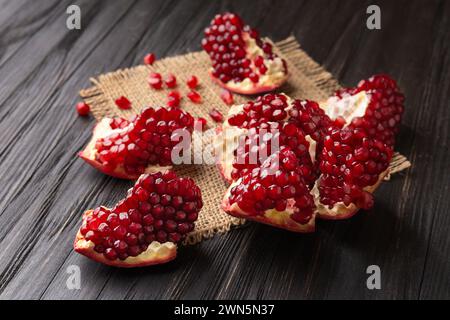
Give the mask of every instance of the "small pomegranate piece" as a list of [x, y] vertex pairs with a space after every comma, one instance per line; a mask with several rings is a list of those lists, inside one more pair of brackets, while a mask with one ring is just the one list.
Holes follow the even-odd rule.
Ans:
[[169, 74], [166, 79], [165, 81], [166, 85], [168, 88], [172, 88], [176, 87], [177, 83], [176, 77], [172, 74]]
[[222, 89], [220, 95], [221, 99], [225, 102], [225, 104], [229, 105], [233, 105], [234, 103], [234, 98], [232, 94], [229, 90], [225, 89]]
[[83, 102], [79, 102], [78, 104], [77, 102], [76, 109], [79, 116], [88, 116], [90, 112], [90, 106], [87, 104]]
[[196, 119], [199, 124], [201, 131], [205, 131], [207, 127], [207, 120], [201, 117]]
[[198, 85], [198, 79], [195, 75], [191, 75], [193, 76], [190, 76], [186, 82], [188, 87], [191, 89], [195, 89]]
[[200, 94], [197, 91], [193, 90], [191, 91], [187, 94], [187, 96], [192, 102], [197, 103], [201, 103], [202, 99]]
[[221, 123], [219, 122], [223, 122], [224, 118], [221, 112], [214, 108], [209, 112], [210, 117], [216, 122]]
[[123, 110], [127, 110], [131, 109], [131, 102], [124, 96], [118, 97], [115, 101], [116, 106]]
[[287, 146], [282, 148], [265, 160], [261, 167], [255, 169], [231, 185], [226, 194], [222, 204], [223, 209], [231, 215], [267, 224], [297, 232], [313, 232], [315, 224], [314, 200], [308, 187], [303, 180], [301, 171], [298, 170], [299, 164], [297, 157]]
[[80, 153], [80, 157], [93, 166], [106, 174], [125, 179], [136, 179], [140, 174], [160, 169], [160, 166], [172, 166], [171, 152], [173, 147], [180, 142], [178, 137], [173, 133], [177, 130], [185, 130], [192, 132], [195, 119], [188, 113], [178, 108], [146, 108], [131, 121], [104, 119], [95, 127], [93, 137], [87, 147]]
[[163, 83], [162, 79], [161, 74], [157, 73], [151, 73], [148, 78], [148, 82], [151, 87], [158, 90], [162, 88]]
[[202, 46], [211, 59], [212, 65], [210, 72], [213, 79], [221, 86], [233, 92], [244, 94], [254, 94], [271, 91], [281, 86], [287, 79], [288, 72], [285, 61], [279, 57], [273, 52], [271, 44], [262, 40], [257, 31], [245, 24], [239, 16], [233, 13], [223, 13], [215, 16], [210, 25], [204, 30], [204, 37], [202, 41]]
[[203, 205], [200, 190], [191, 178], [179, 178], [172, 171], [142, 175], [133, 188], [129, 190], [126, 198], [120, 201], [111, 209], [101, 207], [84, 212], [83, 221], [76, 238], [74, 246], [75, 251], [99, 262], [112, 266], [129, 268], [146, 266], [168, 262], [176, 257], [177, 244], [184, 240], [187, 234], [194, 229], [194, 224]]
[[146, 55], [145, 54], [144, 60], [144, 64], [149, 65], [153, 65], [153, 64], [156, 58], [155, 55], [156, 54], [150, 53]]

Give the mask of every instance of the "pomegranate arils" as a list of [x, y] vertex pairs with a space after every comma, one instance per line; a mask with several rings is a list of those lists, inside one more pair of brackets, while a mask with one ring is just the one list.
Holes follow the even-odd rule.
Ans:
[[195, 89], [197, 87], [198, 83], [198, 79], [195, 75], [191, 75], [193, 76], [190, 76], [186, 82], [188, 87], [191, 89]]
[[168, 99], [167, 106], [172, 107], [178, 107], [180, 104], [181, 96], [179, 92], [177, 91], [170, 91], [168, 95]]
[[83, 102], [78, 102], [76, 106], [77, 113], [81, 116], [88, 116], [90, 111], [90, 106], [87, 104]]
[[197, 103], [201, 103], [202, 99], [200, 94], [197, 91], [193, 90], [191, 91], [187, 94], [187, 96], [192, 102]]
[[[297, 170], [299, 163], [295, 154], [287, 147], [283, 147], [265, 160], [261, 167], [256, 168], [246, 175], [242, 176], [242, 182], [231, 188], [229, 201], [231, 205], [235, 203], [244, 211], [248, 214], [253, 215], [263, 215], [267, 210], [274, 209], [281, 211], [286, 211], [288, 200], [292, 199], [295, 204], [292, 210], [291, 219], [302, 224], [306, 224], [313, 215], [314, 207], [314, 203], [313, 198], [302, 178], [301, 173]], [[296, 184], [288, 184], [290, 175], [295, 176]]]
[[223, 122], [224, 118], [221, 112], [214, 108], [210, 110], [209, 114], [212, 119], [216, 122], [220, 123]]
[[131, 103], [125, 96], [121, 96], [115, 100], [115, 103], [120, 109], [127, 110], [131, 108]]
[[199, 124], [201, 131], [202, 131], [206, 130], [207, 126], [207, 120], [203, 118], [199, 117], [201, 118], [197, 118], [197, 120]]
[[144, 64], [148, 65], [152, 65], [154, 62], [156, 58], [154, 54], [152, 53], [147, 54], [144, 58]]
[[177, 83], [176, 77], [172, 74], [170, 74], [166, 77], [165, 81], [166, 85], [168, 88], [172, 88], [176, 87]]
[[148, 82], [151, 87], [158, 90], [162, 88], [163, 83], [161, 74], [157, 73], [151, 73], [148, 78]]
[[119, 131], [114, 132], [107, 136], [98, 140], [95, 145], [97, 153], [96, 160], [112, 171], [118, 167], [123, 167], [126, 173], [132, 176], [142, 174], [148, 165], [156, 164], [163, 165], [169, 165], [172, 163], [171, 158], [171, 150], [179, 141], [172, 141], [172, 133], [178, 129], [192, 131], [194, 122], [193, 116], [177, 108], [147, 108], [130, 123]]
[[380, 180], [380, 175], [388, 168], [392, 153], [392, 149], [379, 140], [369, 138], [363, 130], [346, 127], [342, 129], [336, 129], [330, 128], [328, 134], [325, 138], [324, 145], [321, 156], [320, 169], [322, 175], [319, 181], [320, 200], [323, 204], [327, 205], [331, 208], [335, 203], [342, 202], [347, 206], [353, 203], [362, 208], [369, 209], [373, 204], [373, 197], [371, 193], [367, 192], [364, 188], [375, 185]]
[[[271, 45], [263, 41], [259, 36], [257, 31], [245, 25], [238, 15], [231, 13], [225, 13], [217, 16], [211, 21], [210, 26], [205, 29], [202, 44], [203, 49], [207, 52], [211, 59], [212, 63], [212, 76], [225, 84], [231, 81], [238, 83], [249, 77], [255, 83], [259, 82], [259, 77], [257, 73], [264, 74], [268, 70], [264, 60], [272, 60], [278, 57], [272, 51]], [[263, 48], [264, 56], [258, 56], [254, 59], [247, 50], [249, 45], [254, 42], [258, 46]]]
[[[169, 241], [178, 243], [184, 239], [187, 233], [193, 230], [195, 221], [202, 206], [201, 191], [191, 178], [178, 178], [174, 173], [156, 173], [141, 176], [133, 188], [129, 191], [128, 196], [112, 209], [101, 207], [94, 210], [91, 215], [84, 218], [83, 225], [79, 232], [87, 239], [95, 244], [95, 251], [102, 254], [109, 260], [124, 260], [128, 257], [135, 257], [144, 251], [154, 241], [164, 242]], [[141, 209], [143, 203], [150, 208], [162, 208], [163, 211], [174, 212], [178, 210], [176, 222], [170, 218], [163, 215], [156, 217], [154, 213], [144, 214]], [[180, 187], [175, 190], [170, 190], [171, 194], [157, 192], [156, 181], [166, 185], [175, 183]], [[173, 196], [179, 198], [178, 204], [161, 201], [158, 199], [168, 199]], [[189, 211], [184, 211], [185, 204], [188, 204]], [[130, 222], [129, 217], [133, 217], [134, 222]], [[154, 203], [156, 198], [158, 202]]]
[[222, 89], [220, 95], [221, 99], [228, 105], [232, 105], [234, 104], [234, 100], [233, 95], [230, 91], [226, 89]]

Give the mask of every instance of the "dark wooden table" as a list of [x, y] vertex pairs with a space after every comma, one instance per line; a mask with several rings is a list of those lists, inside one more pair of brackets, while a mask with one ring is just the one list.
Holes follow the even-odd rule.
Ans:
[[[449, 130], [450, 66], [450, 1], [375, 1], [381, 7], [382, 29], [373, 31], [366, 29], [366, 9], [373, 1], [131, 1], [74, 1], [82, 8], [82, 30], [70, 31], [65, 27], [66, 9], [73, 0], [0, 0], [0, 298], [67, 299], [254, 298], [295, 299], [316, 298], [411, 299], [450, 298]], [[90, 76], [140, 63], [145, 53], [152, 51], [161, 57], [199, 50], [202, 31], [214, 14], [226, 10], [237, 11], [249, 23], [274, 40], [280, 40], [293, 33], [308, 53], [329, 70], [345, 85], [354, 85], [362, 78], [378, 72], [388, 72], [397, 79], [407, 98], [403, 127], [397, 148], [413, 162], [412, 168], [396, 176], [377, 191], [375, 208], [346, 221], [334, 222], [319, 221], [316, 234], [299, 235], [261, 225], [253, 224], [180, 251], [177, 260], [166, 265], [136, 270], [120, 270], [97, 264], [73, 252], [72, 243], [83, 209], [116, 202], [131, 184], [100, 175], [75, 156], [89, 139], [94, 120], [78, 118], [74, 110], [78, 90], [88, 86]], [[381, 267], [381, 290], [368, 290], [366, 269], [370, 264]], [[67, 269], [71, 264], [81, 268], [81, 290], [70, 290], [66, 287]]]

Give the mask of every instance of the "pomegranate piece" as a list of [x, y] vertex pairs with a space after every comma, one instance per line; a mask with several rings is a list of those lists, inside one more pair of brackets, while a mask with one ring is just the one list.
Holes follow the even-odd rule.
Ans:
[[115, 100], [115, 103], [117, 107], [123, 110], [127, 110], [131, 109], [131, 103], [125, 96], [121, 96]]
[[[199, 128], [201, 131], [205, 131], [207, 127], [207, 120], [201, 117], [199, 118], [197, 118], [197, 120], [199, 124]], [[195, 126], [194, 128], [196, 128]]]
[[79, 116], [88, 116], [90, 112], [90, 106], [87, 104], [83, 102], [79, 102], [78, 104], [77, 102], [76, 109]]
[[390, 146], [394, 146], [395, 142], [395, 137], [398, 132], [404, 108], [404, 96], [400, 91], [395, 81], [387, 75], [382, 74], [375, 75], [368, 79], [360, 82], [357, 87], [344, 89], [340, 90], [325, 103], [324, 108], [329, 116], [342, 126], [362, 129], [370, 137], [381, 141]]
[[320, 206], [323, 210], [318, 210], [321, 218], [340, 219], [353, 215], [359, 208], [370, 209], [374, 204], [372, 193], [387, 172], [392, 154], [392, 149], [381, 141], [368, 137], [363, 129], [346, 127], [342, 129], [330, 128], [328, 134], [325, 138], [321, 156], [320, 167], [321, 176], [317, 183], [319, 192]]
[[233, 105], [234, 103], [234, 98], [232, 94], [229, 90], [225, 89], [222, 89], [220, 95], [221, 99], [225, 102], [225, 104], [229, 105]]
[[221, 112], [214, 108], [209, 112], [210, 117], [216, 122], [223, 122], [224, 118]]
[[162, 88], [163, 84], [161, 74], [157, 73], [151, 73], [148, 78], [148, 82], [151, 87], [158, 90]]
[[149, 65], [153, 65], [153, 64], [156, 58], [155, 55], [156, 54], [150, 53], [146, 55], [145, 54], [144, 60], [144, 64]]
[[86, 148], [80, 153], [80, 157], [97, 169], [109, 175], [125, 179], [137, 179], [141, 174], [161, 170], [160, 166], [166, 167], [172, 165], [171, 152], [174, 146], [179, 143], [179, 131], [173, 133], [177, 130], [185, 130], [191, 133], [193, 129], [194, 119], [190, 114], [178, 108], [147, 108], [130, 121], [105, 118], [95, 127], [93, 137]]
[[168, 88], [172, 88], [176, 87], [177, 83], [176, 77], [172, 74], [169, 74], [166, 79], [165, 82], [165, 83]]
[[82, 219], [82, 224], [77, 234], [74, 245], [75, 251], [97, 261], [111, 266], [129, 268], [146, 266], [168, 262], [176, 257], [177, 245], [183, 241], [188, 233], [193, 230], [200, 211], [203, 205], [200, 190], [191, 178], [180, 178], [170, 171], [162, 173], [146, 174], [141, 176], [133, 188], [129, 190], [126, 198], [120, 201], [111, 209], [102, 206], [85, 212]]
[[210, 73], [213, 79], [221, 86], [233, 92], [244, 94], [254, 94], [271, 91], [281, 86], [287, 79], [288, 74], [286, 62], [274, 53], [271, 44], [262, 40], [259, 36], [258, 32], [247, 25], [245, 25], [240, 17], [233, 13], [223, 13], [215, 16], [211, 22], [210, 26], [205, 29], [202, 44], [203, 49], [208, 53], [212, 63], [212, 67]]
[[315, 227], [315, 215], [314, 200], [307, 185], [302, 178], [302, 174], [298, 169], [300, 164], [294, 152], [287, 147], [282, 148], [265, 160], [261, 167], [255, 169], [232, 184], [225, 195], [222, 206], [227, 213], [234, 216], [263, 223], [297, 232], [313, 232]]
[[192, 102], [197, 103], [201, 103], [202, 99], [201, 95], [197, 92], [197, 91], [194, 90], [190, 91], [187, 95], [187, 96]]
[[191, 89], [195, 89], [198, 85], [198, 79], [195, 75], [191, 75], [193, 76], [190, 76], [186, 82], [188, 87]]

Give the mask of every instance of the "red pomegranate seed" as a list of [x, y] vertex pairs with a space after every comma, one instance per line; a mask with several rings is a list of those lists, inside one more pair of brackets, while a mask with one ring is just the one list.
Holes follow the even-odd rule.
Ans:
[[148, 53], [150, 54], [145, 55], [144, 60], [144, 64], [148, 65], [152, 65], [154, 63], [155, 59], [155, 55], [152, 53]]
[[231, 92], [230, 91], [226, 89], [222, 89], [220, 95], [221, 99], [228, 105], [230, 105], [234, 104], [234, 98]]
[[124, 96], [122, 96], [115, 100], [115, 103], [120, 109], [127, 110], [131, 108], [131, 102]]
[[187, 96], [192, 102], [197, 103], [201, 103], [202, 99], [200, 94], [196, 91], [193, 90], [191, 91], [187, 94]]
[[180, 93], [177, 91], [170, 91], [168, 95], [168, 100], [167, 105], [170, 107], [179, 107], [181, 98]]
[[83, 102], [78, 102], [76, 106], [77, 113], [81, 116], [88, 116], [90, 111], [90, 106], [87, 104]]
[[223, 122], [224, 118], [221, 112], [214, 108], [209, 113], [210, 117], [216, 122]]
[[163, 84], [163, 83], [162, 79], [161, 74], [157, 73], [152, 73], [149, 75], [148, 82], [149, 84], [152, 88], [157, 89], [161, 89]]
[[201, 127], [202, 132], [203, 131], [206, 130], [207, 126], [207, 120], [201, 117], [199, 118], [197, 118], [197, 120], [199, 123]]
[[195, 89], [197, 87], [198, 83], [198, 78], [195, 76], [193, 75], [189, 77], [186, 83], [187, 83], [187, 86], [191, 89]]
[[175, 76], [173, 74], [169, 74], [166, 79], [165, 82], [168, 88], [173, 88], [177, 85], [177, 81]]

